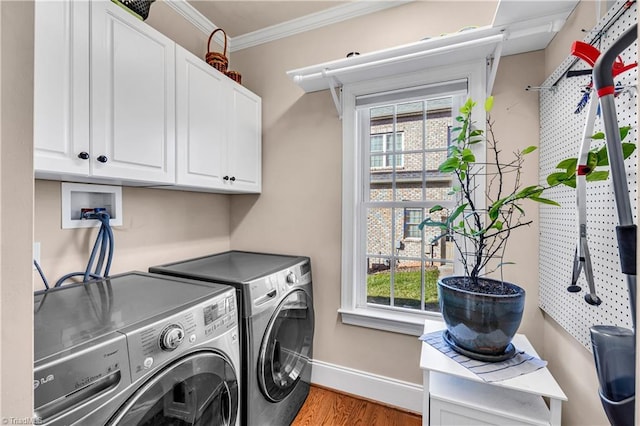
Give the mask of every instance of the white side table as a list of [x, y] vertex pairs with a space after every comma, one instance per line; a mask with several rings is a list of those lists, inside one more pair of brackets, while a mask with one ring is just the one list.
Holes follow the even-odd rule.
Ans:
[[[499, 382], [486, 382], [463, 366], [423, 341], [421, 353], [420, 366], [423, 371], [423, 426], [434, 425], [546, 425], [559, 426], [561, 422], [561, 404], [568, 399], [547, 368]], [[515, 347], [537, 357], [539, 356], [526, 337], [518, 333], [513, 340]], [[442, 321], [425, 320], [424, 334], [446, 329]], [[548, 408], [542, 397], [548, 397], [550, 402]]]

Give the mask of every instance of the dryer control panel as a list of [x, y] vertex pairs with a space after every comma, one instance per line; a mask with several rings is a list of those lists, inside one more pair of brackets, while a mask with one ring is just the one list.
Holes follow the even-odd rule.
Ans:
[[282, 296], [286, 294], [294, 288], [303, 287], [307, 288], [311, 282], [311, 269], [310, 262], [307, 258], [307, 260], [282, 270], [250, 282], [247, 287], [249, 297], [245, 297], [245, 310], [243, 314], [246, 317], [254, 316], [266, 310], [273, 309], [273, 304], [279, 303]]
[[178, 309], [159, 318], [147, 325], [133, 327], [129, 330], [123, 330], [127, 337], [127, 343], [129, 347], [131, 378], [134, 382], [155, 368], [162, 365], [183, 353], [194, 349], [226, 333], [234, 333], [237, 340], [238, 324], [235, 292], [231, 287], [228, 291], [202, 302], [185, 310]]

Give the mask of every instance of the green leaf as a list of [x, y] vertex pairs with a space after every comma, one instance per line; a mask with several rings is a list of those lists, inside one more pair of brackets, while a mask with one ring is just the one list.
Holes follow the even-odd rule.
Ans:
[[471, 145], [479, 143], [485, 141], [482, 139], [470, 139], [468, 142], [469, 145]]
[[503, 222], [498, 220], [496, 220], [492, 227], [498, 230], [502, 230], [503, 228]]
[[605, 134], [602, 132], [598, 132], [591, 136], [591, 139], [596, 140], [604, 140], [605, 138]]
[[491, 221], [494, 221], [498, 219], [500, 209], [501, 209], [505, 202], [506, 202], [507, 198], [502, 198], [504, 199], [497, 200], [490, 208], [488, 212], [489, 217]]
[[474, 129], [469, 133], [469, 137], [473, 137], [482, 135], [483, 133], [484, 132], [480, 129]]
[[609, 171], [594, 171], [592, 172], [587, 174], [586, 177], [586, 181], [590, 182], [607, 180], [609, 176]]
[[561, 183], [563, 184], [570, 187], [575, 189], [576, 187], [576, 177], [574, 174], [571, 178], [564, 181]]
[[461, 171], [459, 175], [460, 180], [465, 180], [467, 175], [466, 176], [466, 172], [462, 171]]
[[629, 158], [634, 151], [635, 151], [636, 147], [634, 143], [622, 143], [623, 158], [625, 159]]
[[425, 226], [434, 227], [438, 227], [442, 229], [447, 230], [448, 228], [447, 224], [442, 222], [433, 221], [431, 218], [427, 218], [418, 225], [418, 227], [421, 231]]
[[485, 101], [485, 103], [484, 107], [486, 112], [490, 112], [492, 110], [493, 106], [494, 99], [493, 96], [489, 96]]
[[[608, 156], [608, 152], [606, 145], [595, 151], [595, 155], [597, 156], [597, 166], [605, 166], [609, 165]], [[623, 158], [626, 159], [630, 157], [636, 149], [636, 145], [633, 143], [626, 142], [628, 143], [621, 143], [622, 152], [623, 154]]]
[[605, 166], [609, 165], [608, 158], [608, 153], [607, 148], [608, 147], [604, 146], [595, 152], [597, 157], [597, 166]]
[[454, 186], [450, 190], [447, 195], [453, 195], [461, 191], [461, 187], [458, 185]]
[[469, 115], [472, 109], [476, 104], [471, 98], [468, 98], [464, 105], [460, 108], [460, 112], [465, 115]]
[[439, 166], [438, 170], [443, 173], [450, 173], [454, 171], [460, 167], [460, 160], [456, 157], [449, 157]]
[[476, 160], [475, 156], [472, 151], [468, 148], [465, 148], [462, 152], [462, 161], [467, 162], [475, 162]]
[[464, 210], [468, 205], [468, 203], [464, 203], [456, 208], [452, 214], [447, 218], [447, 223], [451, 224]]
[[566, 171], [570, 172], [574, 172], [574, 174], [577, 167], [577, 158], [569, 158], [564, 160], [557, 164], [556, 168], [568, 170]]
[[444, 208], [440, 205], [436, 205], [431, 208], [430, 207], [429, 213], [432, 213], [443, 210]]
[[560, 204], [555, 201], [549, 199], [538, 197], [537, 197], [531, 196], [533, 197], [529, 197], [529, 199], [540, 203], [557, 206], [558, 207], [560, 207]]
[[620, 130], [620, 139], [621, 141], [625, 139], [631, 128], [630, 126], [622, 126], [624, 127], [620, 127], [619, 132]]
[[537, 149], [537, 146], [533, 146], [533, 145], [522, 150], [521, 153], [523, 155], [525, 155], [534, 151]]
[[587, 166], [589, 171], [593, 171], [597, 166], [598, 162], [598, 158], [597, 154], [593, 152], [589, 152], [588, 155], [587, 162]]
[[539, 185], [535, 185], [533, 186], [529, 186], [516, 193], [514, 199], [518, 199], [527, 198], [539, 195], [543, 190]]
[[566, 172], [558, 172], [550, 174], [547, 178], [547, 182], [549, 186], [556, 186], [563, 183], [571, 178]]

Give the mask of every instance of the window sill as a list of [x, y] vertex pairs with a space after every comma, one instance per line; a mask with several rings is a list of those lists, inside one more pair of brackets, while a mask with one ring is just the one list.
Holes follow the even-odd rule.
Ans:
[[424, 313], [416, 314], [400, 312], [371, 308], [354, 308], [352, 309], [339, 309], [343, 324], [353, 325], [415, 336], [421, 336], [424, 328], [424, 321], [427, 319], [443, 321], [440, 313]]

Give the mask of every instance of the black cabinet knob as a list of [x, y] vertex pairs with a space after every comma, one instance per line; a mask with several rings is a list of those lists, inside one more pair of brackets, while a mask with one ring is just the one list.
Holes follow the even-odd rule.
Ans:
[[229, 176], [225, 176], [224, 175], [223, 180], [228, 181], [230, 179]]
[[235, 177], [231, 177], [230, 179], [231, 181], [235, 181], [237, 179]]
[[85, 160], [89, 159], [89, 157], [90, 157], [88, 153], [84, 151], [83, 151], [78, 154], [78, 158]]
[[97, 161], [102, 163], [106, 163], [108, 160], [108, 159], [105, 155], [101, 155], [97, 157]]

